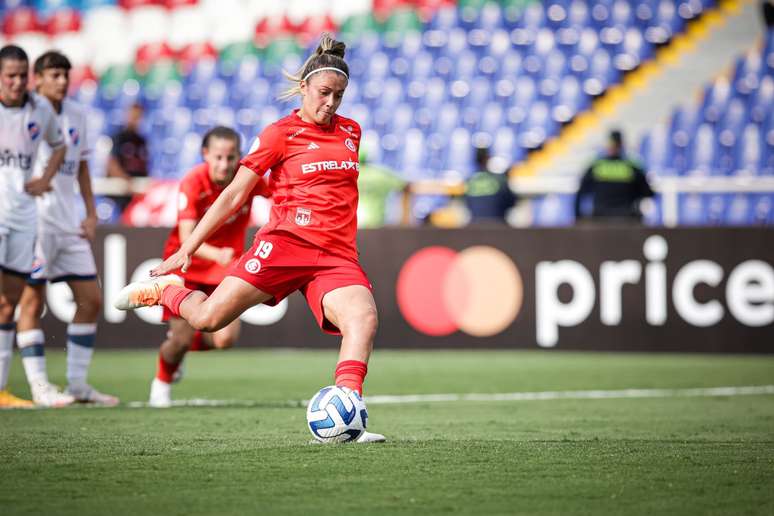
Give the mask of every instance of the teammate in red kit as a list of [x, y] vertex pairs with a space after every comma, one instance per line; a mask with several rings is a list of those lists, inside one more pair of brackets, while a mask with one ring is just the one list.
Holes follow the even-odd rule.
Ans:
[[[335, 374], [335, 384], [361, 393], [377, 325], [377, 312], [369, 280], [359, 264], [356, 244], [360, 127], [356, 122], [336, 114], [348, 83], [348, 67], [344, 59], [345, 45], [325, 34], [317, 49], [296, 76], [287, 76], [297, 84], [285, 96], [301, 95], [302, 107], [266, 128], [255, 141], [249, 155], [244, 158], [233, 182], [226, 188], [179, 249], [151, 272], [155, 279], [131, 284], [122, 290], [115, 302], [116, 307], [123, 310], [161, 304], [200, 331], [217, 331], [226, 326], [248, 308], [259, 303], [274, 305], [295, 290], [301, 290], [322, 331], [343, 336]], [[188, 270], [192, 256], [200, 246], [245, 200], [262, 176], [269, 170], [274, 202], [269, 223], [259, 231], [252, 246], [234, 265], [211, 295], [183, 287], [176, 275], [163, 275], [178, 269]], [[366, 431], [357, 442], [384, 441], [384, 436]]]
[[[205, 134], [202, 144], [203, 163], [193, 168], [180, 182], [178, 198], [178, 223], [168, 236], [163, 255], [165, 259], [173, 255], [190, 235], [199, 221], [233, 179], [239, 162], [241, 142], [238, 133], [228, 127], [215, 127]], [[269, 197], [267, 182], [260, 178], [246, 198], [245, 203], [226, 220], [193, 254], [189, 266], [183, 276], [185, 287], [210, 295], [226, 275], [229, 264], [243, 252], [252, 199], [257, 195]], [[238, 337], [240, 329], [240, 323], [238, 318], [213, 333], [202, 333], [165, 308], [164, 319], [170, 323], [167, 338], [161, 345], [156, 376], [152, 382], [149, 403], [152, 407], [169, 407], [171, 403], [171, 383], [189, 349], [222, 349], [231, 347]]]

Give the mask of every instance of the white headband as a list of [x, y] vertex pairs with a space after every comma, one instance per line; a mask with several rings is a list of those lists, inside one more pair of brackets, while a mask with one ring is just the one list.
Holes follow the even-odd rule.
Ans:
[[316, 69], [309, 72], [302, 80], [305, 81], [313, 74], [317, 72], [330, 70], [331, 71], [335, 71], [342, 74], [343, 75], [348, 79], [348, 74], [343, 71], [337, 68], [333, 67], [322, 67], [317, 69]]

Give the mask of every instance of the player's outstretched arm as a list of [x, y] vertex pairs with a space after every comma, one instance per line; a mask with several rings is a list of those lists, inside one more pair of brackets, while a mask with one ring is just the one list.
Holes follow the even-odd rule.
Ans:
[[248, 168], [241, 166], [234, 179], [218, 197], [213, 205], [208, 209], [191, 234], [182, 244], [180, 249], [151, 271], [151, 276], [160, 276], [179, 269], [183, 272], [187, 271], [192, 256], [202, 244], [209, 237], [222, 225], [224, 221], [243, 205], [251, 194], [260, 177]]
[[[234, 252], [232, 248], [228, 247], [216, 247], [205, 242], [195, 251], [194, 256], [207, 260], [212, 261], [224, 266], [229, 264], [232, 260], [234, 256]], [[196, 220], [180, 220], [178, 223], [178, 231], [180, 242], [187, 240], [192, 233], [196, 225]]]

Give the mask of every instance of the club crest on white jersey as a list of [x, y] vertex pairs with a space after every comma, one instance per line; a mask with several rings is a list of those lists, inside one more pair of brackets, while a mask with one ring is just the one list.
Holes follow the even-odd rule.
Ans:
[[36, 228], [36, 200], [25, 192], [24, 185], [32, 179], [34, 173], [36, 158], [43, 146], [60, 146], [63, 141], [62, 130], [56, 122], [56, 117], [47, 99], [31, 93], [24, 105], [20, 107], [7, 107], [0, 104], [0, 225], [22, 232], [34, 232]]
[[[56, 117], [59, 128], [65, 136], [66, 151], [65, 160], [52, 181], [52, 190], [37, 199], [40, 232], [48, 234], [80, 234], [81, 230], [82, 213], [78, 208], [83, 204], [77, 189], [77, 179], [81, 161], [89, 160], [90, 152], [87, 139], [86, 117], [82, 108], [66, 98], [62, 104], [62, 110]], [[41, 176], [53, 151], [49, 145], [43, 142], [40, 147], [39, 155], [35, 162], [35, 176]]]

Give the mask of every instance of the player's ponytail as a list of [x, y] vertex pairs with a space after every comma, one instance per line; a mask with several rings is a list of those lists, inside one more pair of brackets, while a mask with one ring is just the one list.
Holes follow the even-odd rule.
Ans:
[[287, 79], [295, 84], [279, 96], [279, 100], [289, 100], [301, 93], [300, 83], [306, 80], [317, 71], [330, 70], [343, 74], [348, 80], [349, 76], [349, 71], [347, 63], [344, 60], [346, 49], [345, 43], [336, 40], [328, 33], [323, 33], [319, 44], [317, 48], [300, 69], [295, 74], [291, 75], [283, 70], [283, 73]]

